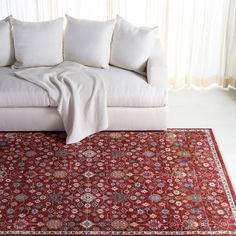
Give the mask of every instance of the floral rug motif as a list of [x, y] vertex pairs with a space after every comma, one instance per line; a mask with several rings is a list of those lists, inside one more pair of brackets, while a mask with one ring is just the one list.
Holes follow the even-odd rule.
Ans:
[[211, 129], [170, 129], [165, 132], [101, 132], [91, 136], [76, 144], [64, 146], [65, 138], [65, 132], [0, 132], [0, 234], [37, 235], [201, 235], [236, 235], [236, 217], [235, 196]]

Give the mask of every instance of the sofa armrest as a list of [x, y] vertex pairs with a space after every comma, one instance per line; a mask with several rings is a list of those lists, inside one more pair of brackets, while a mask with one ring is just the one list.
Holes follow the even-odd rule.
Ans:
[[159, 38], [156, 42], [152, 55], [149, 58], [147, 62], [147, 81], [150, 85], [166, 90], [167, 88], [167, 78], [168, 80], [167, 71], [167, 67], [166, 62]]

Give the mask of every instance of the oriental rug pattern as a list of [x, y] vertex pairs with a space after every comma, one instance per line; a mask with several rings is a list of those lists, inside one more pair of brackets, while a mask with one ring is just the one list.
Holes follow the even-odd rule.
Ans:
[[65, 139], [65, 132], [0, 132], [0, 234], [20, 234], [31, 235], [35, 234], [66, 235], [197, 235], [236, 235], [236, 219], [235, 196], [211, 129], [170, 129], [166, 132], [101, 132], [91, 136], [76, 144], [70, 145], [64, 145]]

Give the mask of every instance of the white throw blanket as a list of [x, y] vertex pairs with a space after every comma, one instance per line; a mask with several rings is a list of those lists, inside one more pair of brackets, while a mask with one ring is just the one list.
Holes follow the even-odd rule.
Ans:
[[46, 90], [51, 100], [51, 105], [57, 105], [57, 109], [62, 119], [67, 135], [66, 143], [68, 144], [75, 143], [94, 133], [98, 132], [107, 128], [108, 127], [106, 93], [105, 87], [102, 79], [94, 72], [85, 67], [80, 64], [72, 62], [64, 62], [55, 67], [49, 68], [44, 67], [27, 69], [15, 72], [15, 74], [19, 77], [35, 84]]

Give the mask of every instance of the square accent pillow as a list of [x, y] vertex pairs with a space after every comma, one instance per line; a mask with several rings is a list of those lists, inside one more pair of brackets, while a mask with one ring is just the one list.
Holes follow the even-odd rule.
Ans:
[[67, 20], [67, 24], [64, 37], [64, 60], [77, 62], [84, 65], [89, 66], [101, 68], [109, 68], [110, 52], [110, 47], [114, 26], [115, 22], [114, 20], [108, 21], [101, 21], [81, 20], [66, 16]]
[[11, 16], [10, 16], [5, 19], [0, 21], [0, 67], [12, 65], [14, 62], [14, 49], [12, 36], [11, 31], [11, 26], [10, 22]]
[[134, 71], [140, 73], [144, 73], [146, 66], [147, 61], [151, 54], [157, 37], [157, 27], [153, 28], [145, 27], [137, 27], [131, 24], [119, 16], [117, 16], [117, 20], [116, 25], [114, 30], [113, 39], [111, 45], [111, 55], [110, 64], [118, 67]]
[[25, 22], [14, 19], [12, 19], [13, 33], [14, 44], [15, 50], [15, 55], [16, 61], [13, 68], [39, 67], [37, 66], [53, 66], [62, 62], [63, 60], [63, 18], [59, 18], [51, 21], [43, 22]]

